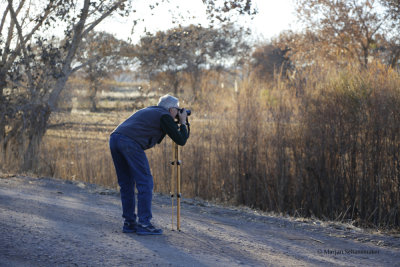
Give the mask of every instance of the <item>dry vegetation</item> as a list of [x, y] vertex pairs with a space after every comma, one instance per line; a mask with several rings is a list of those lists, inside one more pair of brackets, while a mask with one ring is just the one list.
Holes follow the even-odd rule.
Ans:
[[[300, 75], [294, 81], [278, 80], [265, 84], [249, 77], [239, 82], [237, 92], [233, 85], [222, 88], [210, 79], [202, 81], [202, 94], [197, 103], [191, 103], [186, 96], [185, 106], [192, 108], [190, 140], [182, 150], [183, 164], [183, 197], [195, 197], [299, 216], [314, 216], [331, 220], [344, 221], [361, 226], [385, 228], [398, 228], [400, 224], [399, 206], [400, 202], [400, 78], [397, 72], [377, 64], [365, 70], [348, 67], [340, 70], [316, 68]], [[96, 183], [116, 188], [117, 184], [108, 144], [108, 137], [113, 128], [129, 116], [130, 112], [115, 112], [105, 113], [62, 113], [52, 114], [50, 127], [45, 137], [39, 157], [41, 162], [34, 171], [41, 174]], [[171, 142], [168, 137], [161, 145], [147, 151], [155, 182], [156, 192], [168, 193], [170, 184], [172, 148]]]
[[[400, 9], [398, 1], [367, 1], [298, 0], [296, 6], [299, 19], [306, 27], [303, 32], [283, 32], [274, 42], [254, 47], [246, 43], [247, 35], [230, 27], [230, 11], [237, 11], [242, 15], [252, 15], [251, 1], [203, 1], [210, 17], [225, 20], [218, 35], [211, 21], [210, 28], [193, 27], [172, 29], [167, 38], [161, 31], [153, 37], [147, 34], [140, 46], [129, 44], [105, 33], [93, 33], [94, 27], [115, 11], [130, 13], [124, 1], [85, 1], [82, 8], [75, 7], [75, 1], [59, 2], [49, 1], [32, 9], [39, 1], [8, 1], [0, 28], [0, 87], [0, 172], [33, 172], [38, 175], [53, 176], [117, 187], [115, 173], [108, 147], [109, 133], [135, 109], [155, 104], [159, 94], [172, 91], [179, 96], [183, 105], [193, 110], [191, 138], [183, 149], [183, 193], [185, 197], [194, 197], [298, 216], [314, 216], [325, 219], [349, 222], [358, 226], [400, 229], [400, 118], [399, 31]], [[171, 141], [167, 138], [162, 144], [147, 152], [158, 192], [169, 193], [170, 178]], [[51, 38], [53, 25], [65, 25], [63, 38]], [[137, 76], [131, 76], [130, 67], [135, 68]], [[224, 64], [232, 65], [226, 70]]]

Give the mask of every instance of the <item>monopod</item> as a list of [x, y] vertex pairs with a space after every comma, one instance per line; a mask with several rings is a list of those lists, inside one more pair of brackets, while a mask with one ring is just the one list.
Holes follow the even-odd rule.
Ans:
[[[181, 164], [179, 146], [174, 142], [172, 142], [173, 161], [171, 163], [172, 167], [171, 180], [171, 190], [170, 192], [172, 208], [172, 212], [171, 227], [174, 231], [174, 198], [176, 194], [177, 208], [177, 216], [176, 229], [180, 232], [180, 211], [181, 205], [180, 207], [181, 201]], [[188, 132], [188, 138], [190, 134], [190, 124], [188, 118], [186, 120], [186, 124]], [[190, 116], [191, 112], [190, 110], [185, 110]], [[174, 189], [176, 184], [176, 190]]]
[[[173, 142], [173, 156], [174, 160], [171, 162], [172, 166], [171, 181], [171, 190], [170, 194], [171, 196], [172, 212], [172, 216], [171, 225], [173, 231], [174, 229], [174, 197], [176, 194], [177, 208], [177, 217], [176, 228], [179, 232], [180, 230], [180, 211], [181, 189], [181, 168], [180, 153], [179, 148], [177, 144]], [[176, 185], [176, 192], [175, 189], [175, 183]]]

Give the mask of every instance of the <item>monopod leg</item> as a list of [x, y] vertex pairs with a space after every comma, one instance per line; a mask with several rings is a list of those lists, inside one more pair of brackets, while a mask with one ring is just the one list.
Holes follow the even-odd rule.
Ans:
[[[174, 216], [174, 199], [175, 193], [176, 193], [177, 201], [177, 230], [180, 231], [180, 211], [181, 189], [181, 169], [180, 167], [181, 163], [180, 159], [179, 146], [175, 143], [173, 143], [173, 153], [174, 161], [171, 162], [172, 167], [171, 178], [171, 189], [170, 193], [171, 199], [172, 212], [172, 216], [171, 225], [173, 231], [174, 229], [174, 222], [173, 224]], [[176, 184], [176, 192], [175, 191], [175, 182]]]
[[175, 144], [176, 165], [176, 172], [177, 182], [176, 180], [177, 188], [177, 230], [180, 231], [180, 209], [181, 191], [181, 170], [180, 166], [181, 164], [180, 157], [179, 148], [177, 144]]
[[171, 199], [172, 215], [171, 222], [171, 229], [174, 230], [174, 198], [175, 190], [174, 186], [175, 180], [175, 171], [176, 153], [175, 146], [173, 143], [172, 155], [173, 153], [173, 160], [171, 163], [172, 167], [171, 176], [171, 189], [170, 193]]

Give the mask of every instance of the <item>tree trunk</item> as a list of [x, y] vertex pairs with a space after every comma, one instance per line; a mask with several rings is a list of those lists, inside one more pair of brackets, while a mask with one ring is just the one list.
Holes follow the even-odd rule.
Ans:
[[178, 92], [179, 86], [179, 79], [175, 73], [174, 77], [173, 86], [174, 96], [177, 97], [178, 97], [178, 93], [180, 92]]
[[4, 95], [4, 89], [6, 86], [6, 79], [5, 75], [2, 71], [0, 74], [0, 156], [0, 162], [4, 162], [5, 158], [5, 133], [6, 135], [5, 129], [6, 125], [5, 121], [6, 105]]
[[198, 90], [199, 83], [201, 79], [201, 72], [198, 68], [197, 70], [193, 71], [191, 76], [191, 85], [195, 101], [198, 100]]
[[91, 112], [95, 112], [98, 110], [97, 107], [97, 94], [100, 83], [101, 82], [97, 81], [96, 77], [94, 77], [90, 79], [89, 92], [89, 99], [91, 103]]
[[392, 52], [392, 56], [390, 64], [393, 69], [394, 69], [398, 66], [398, 62], [400, 58], [400, 47], [398, 47], [394, 49], [396, 51]]
[[63, 89], [64, 89], [70, 74], [69, 72], [68, 74], [63, 76], [57, 80], [56, 84], [53, 91], [51, 93], [48, 101], [48, 105], [51, 111], [53, 111], [57, 109], [57, 108], [59, 97]]
[[32, 109], [32, 111], [28, 118], [30, 121], [30, 129], [27, 129], [27, 136], [22, 138], [27, 138], [28, 143], [24, 151], [23, 164], [22, 162], [21, 170], [24, 171], [32, 170], [38, 166], [39, 161], [38, 154], [41, 143], [47, 129], [48, 120], [50, 116], [51, 112], [49, 106], [45, 105], [38, 105]]

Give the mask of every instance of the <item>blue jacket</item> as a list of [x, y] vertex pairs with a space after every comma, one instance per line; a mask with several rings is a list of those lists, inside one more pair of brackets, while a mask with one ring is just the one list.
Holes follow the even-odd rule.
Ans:
[[134, 140], [145, 150], [153, 147], [156, 143], [160, 143], [164, 137], [166, 133], [162, 130], [161, 125], [161, 117], [164, 115], [170, 115], [169, 111], [163, 107], [155, 106], [151, 106], [140, 110], [136, 112], [132, 115], [115, 129], [112, 133], [119, 133], [130, 138]]

